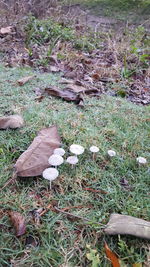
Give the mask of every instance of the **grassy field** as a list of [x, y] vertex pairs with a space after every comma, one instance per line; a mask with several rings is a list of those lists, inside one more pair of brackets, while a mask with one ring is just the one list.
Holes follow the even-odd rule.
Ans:
[[112, 0], [92, 0], [94, 1], [88, 0], [64, 0], [65, 5], [66, 4], [80, 4], [88, 8], [97, 15], [114, 17], [118, 19], [131, 21], [134, 22], [139, 22], [143, 20], [149, 19], [150, 11], [150, 4], [149, 0], [143, 0], [145, 1], [137, 0]]
[[[91, 98], [85, 98], [85, 109], [80, 109], [72, 103], [63, 102], [59, 99], [45, 97], [40, 103], [35, 100], [36, 96], [34, 92], [35, 88], [44, 88], [48, 85], [56, 85], [60, 76], [47, 73], [42, 74], [29, 68], [7, 68], [0, 65], [0, 76], [1, 89], [0, 98], [0, 115], [21, 114], [25, 121], [25, 126], [17, 130], [6, 130], [0, 132], [0, 183], [2, 187], [12, 175], [13, 166], [22, 152], [26, 150], [39, 130], [50, 125], [57, 124], [62, 141], [63, 148], [67, 150], [70, 145], [74, 143], [81, 144], [86, 148], [85, 152], [80, 158], [78, 165], [72, 170], [69, 165], [64, 164], [59, 168], [60, 174], [59, 178], [53, 182], [52, 192], [48, 188], [48, 182], [40, 177], [22, 179], [4, 189], [1, 193], [0, 227], [1, 231], [0, 238], [1, 249], [0, 266], [22, 267], [55, 266], [67, 267], [72, 266], [93, 266], [86, 255], [90, 250], [86, 245], [90, 245], [91, 249], [96, 249], [100, 262], [98, 266], [111, 266], [105, 255], [104, 248], [104, 240], [110, 247], [129, 267], [134, 263], [143, 263], [146, 259], [149, 242], [135, 237], [120, 236], [112, 237], [104, 235], [101, 229], [95, 224], [87, 224], [82, 221], [70, 221], [63, 215], [49, 210], [41, 219], [41, 224], [37, 225], [30, 219], [29, 212], [40, 207], [45, 207], [53, 200], [57, 200], [60, 208], [83, 205], [83, 207], [70, 210], [74, 214], [87, 218], [93, 222], [107, 223], [111, 213], [115, 212], [149, 220], [150, 216], [149, 187], [149, 178], [150, 170], [147, 165], [143, 167], [137, 167], [136, 156], [146, 157], [149, 164], [150, 154], [148, 150], [150, 134], [149, 115], [150, 107], [137, 106], [123, 99], [103, 96], [99, 99]], [[27, 225], [27, 233], [20, 238], [16, 238], [7, 213], [9, 209], [20, 212], [26, 217]], [[34, 79], [21, 88], [16, 83], [17, 79], [33, 74], [37, 74]], [[92, 160], [89, 150], [90, 145], [97, 145], [100, 149], [96, 160]], [[85, 191], [84, 187], [103, 190], [109, 192], [106, 195]], [[37, 241], [37, 246], [27, 247], [25, 242], [29, 236]], [[107, 156], [107, 149], [114, 149], [118, 155], [110, 161]], [[131, 188], [126, 190], [119, 184], [122, 178], [127, 179]]]

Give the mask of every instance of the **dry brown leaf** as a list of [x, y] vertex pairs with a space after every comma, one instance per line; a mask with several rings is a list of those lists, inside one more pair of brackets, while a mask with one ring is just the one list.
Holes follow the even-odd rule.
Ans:
[[104, 230], [106, 234], [110, 235], [123, 234], [131, 235], [143, 238], [150, 239], [150, 222], [142, 219], [140, 219], [130, 216], [118, 214], [112, 214], [109, 221]]
[[45, 168], [49, 167], [48, 160], [48, 159], [52, 154], [55, 148], [58, 148], [60, 145], [60, 138], [58, 134], [57, 127], [55, 126], [51, 126], [50, 128], [46, 128], [41, 130], [38, 135], [39, 136], [35, 137], [32, 143], [24, 153], [20, 156], [15, 165], [15, 168], [18, 176], [24, 177], [28, 177], [41, 175]]
[[113, 266], [114, 267], [121, 267], [121, 265], [120, 265], [118, 257], [115, 255], [116, 254], [112, 252], [108, 246], [106, 242], [105, 242], [104, 246], [105, 248], [105, 252], [107, 257], [111, 262]]
[[60, 145], [60, 138], [57, 131], [57, 127], [55, 126], [51, 126], [53, 127], [43, 129], [39, 132], [38, 136], [34, 139], [32, 143], [26, 151], [21, 155], [17, 161], [15, 166], [17, 173], [18, 176], [23, 176], [21, 177], [30, 176], [34, 176], [41, 175], [41, 174], [45, 168], [49, 166], [48, 161], [49, 156], [52, 155], [54, 149], [59, 147]]
[[13, 211], [9, 211], [8, 214], [10, 217], [10, 219], [14, 227], [16, 232], [16, 236], [18, 237], [23, 235], [24, 233], [25, 235], [26, 229], [25, 219], [23, 215], [22, 215], [18, 212]]
[[5, 129], [9, 128], [13, 129], [17, 128], [21, 128], [24, 124], [23, 118], [19, 115], [12, 115], [8, 116], [0, 117], [0, 129]]
[[75, 104], [78, 104], [84, 99], [80, 96], [81, 95], [71, 90], [66, 88], [67, 89], [60, 89], [56, 87], [48, 87], [50, 88], [45, 88], [45, 92], [49, 94], [50, 95], [54, 96], [59, 97], [67, 101], [73, 101], [77, 103]]
[[60, 72], [60, 68], [56, 66], [51, 66], [53, 65], [49, 66], [50, 71], [53, 72]]
[[30, 76], [28, 76], [20, 79], [16, 82], [21, 86], [22, 86], [26, 83], [31, 80], [36, 76], [34, 75]]
[[85, 92], [86, 88], [85, 87], [74, 84], [69, 84], [66, 89], [68, 89], [76, 93]]
[[63, 78], [58, 82], [61, 84], [74, 84], [74, 80], [70, 79]]
[[12, 26], [8, 26], [8, 27], [1, 28], [0, 31], [1, 34], [10, 34], [12, 31]]
[[100, 79], [100, 75], [97, 73], [93, 73], [92, 76], [93, 79], [98, 80]]

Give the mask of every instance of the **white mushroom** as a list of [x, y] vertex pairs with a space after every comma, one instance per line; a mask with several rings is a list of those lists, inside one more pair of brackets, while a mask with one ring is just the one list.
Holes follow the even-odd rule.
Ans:
[[94, 154], [99, 152], [99, 148], [95, 146], [91, 146], [90, 149], [90, 150], [93, 154], [93, 161], [95, 158], [96, 154]]
[[146, 158], [142, 157], [139, 157], [136, 159], [139, 164], [143, 165], [147, 163], [147, 162]]
[[70, 146], [70, 152], [76, 155], [79, 155], [83, 153], [84, 151], [84, 149], [81, 145], [73, 144]]
[[116, 156], [116, 152], [112, 150], [108, 150], [107, 152], [110, 157], [112, 157]]
[[54, 155], [50, 156], [50, 158], [48, 160], [49, 164], [53, 166], [57, 166], [61, 165], [64, 161], [65, 160], [61, 157], [63, 156], [52, 154]]
[[44, 178], [50, 181], [50, 190], [51, 188], [51, 182], [57, 178], [59, 174], [58, 170], [54, 168], [47, 168], [43, 171], [42, 175], [43, 177]]
[[64, 156], [65, 152], [66, 151], [62, 148], [56, 148], [53, 153], [57, 155]]
[[74, 164], [75, 166], [78, 162], [78, 160], [77, 156], [69, 156], [66, 161], [68, 163], [72, 165], [72, 169]]
[[99, 148], [95, 146], [91, 146], [90, 149], [90, 150], [92, 153], [96, 153], [99, 152]]

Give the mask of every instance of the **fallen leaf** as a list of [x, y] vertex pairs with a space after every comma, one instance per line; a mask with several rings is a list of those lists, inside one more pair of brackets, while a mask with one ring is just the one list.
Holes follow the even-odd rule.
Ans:
[[16, 232], [16, 236], [18, 237], [23, 235], [24, 233], [25, 235], [26, 229], [25, 219], [23, 215], [22, 215], [18, 212], [13, 211], [9, 211], [8, 214], [10, 217], [10, 219], [14, 227]]
[[50, 71], [53, 72], [60, 72], [60, 68], [58, 67], [54, 66], [50, 65], [52, 66], [49, 66]]
[[0, 129], [5, 129], [9, 128], [13, 129], [17, 128], [21, 128], [24, 124], [23, 118], [19, 115], [12, 115], [8, 116], [0, 117]]
[[122, 234], [131, 235], [143, 238], [150, 239], [150, 222], [142, 219], [140, 219], [130, 216], [118, 214], [112, 214], [109, 221], [104, 230], [105, 233], [109, 235], [115, 235]]
[[48, 87], [50, 88], [45, 88], [45, 92], [49, 94], [50, 95], [54, 96], [59, 97], [67, 101], [72, 101], [76, 103], [77, 104], [79, 104], [81, 100], [83, 100], [82, 96], [79, 94], [72, 91], [68, 89], [60, 89], [56, 87]]
[[63, 78], [58, 82], [61, 84], [74, 84], [74, 80], [70, 79]]
[[92, 76], [93, 79], [98, 80], [100, 79], [100, 75], [97, 73], [93, 73]]
[[111, 262], [113, 266], [114, 267], [121, 267], [120, 262], [119, 264], [119, 260], [115, 253], [112, 252], [108, 246], [106, 242], [105, 242], [104, 246], [105, 248], [105, 252], [107, 257]]
[[66, 72], [64, 75], [65, 77], [70, 79], [74, 79], [78, 76], [77, 75], [76, 71], [69, 71], [71, 72], [67, 71]]
[[21, 86], [22, 86], [26, 83], [31, 80], [36, 76], [34, 75], [30, 76], [28, 76], [20, 79], [16, 82]]
[[60, 145], [60, 138], [58, 134], [57, 127], [55, 126], [51, 126], [50, 128], [46, 128], [41, 130], [39, 133], [37, 137], [35, 137], [32, 143], [28, 148], [18, 159], [15, 165], [15, 168], [18, 176], [24, 177], [28, 177], [41, 175], [44, 170], [45, 169], [49, 166], [48, 162], [48, 158], [53, 154], [54, 149], [59, 147]]
[[85, 87], [74, 84], [70, 84], [65, 88], [68, 89], [76, 93], [85, 92], [86, 88]]
[[12, 26], [8, 26], [8, 27], [1, 28], [0, 31], [1, 34], [10, 34], [12, 31]]
[[134, 263], [132, 267], [142, 267], [144, 265], [141, 263], [135, 263], [135, 265]]

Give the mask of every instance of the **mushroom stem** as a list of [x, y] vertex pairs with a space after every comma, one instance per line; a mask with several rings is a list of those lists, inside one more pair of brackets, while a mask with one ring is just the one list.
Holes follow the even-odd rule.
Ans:
[[52, 189], [51, 184], [51, 179], [50, 182], [50, 191]]
[[96, 158], [96, 153], [93, 153], [92, 158], [94, 161]]

